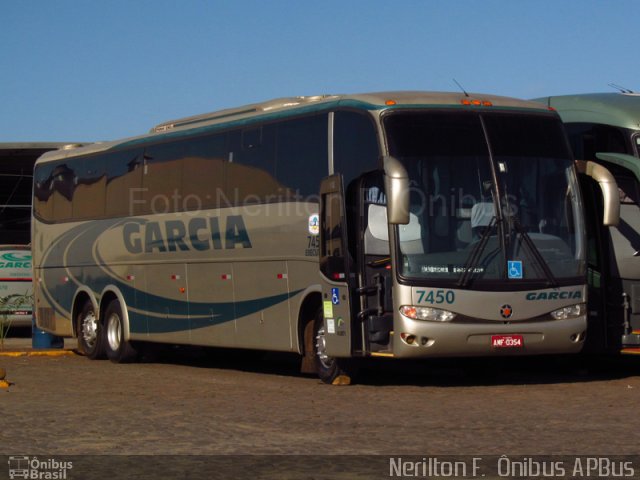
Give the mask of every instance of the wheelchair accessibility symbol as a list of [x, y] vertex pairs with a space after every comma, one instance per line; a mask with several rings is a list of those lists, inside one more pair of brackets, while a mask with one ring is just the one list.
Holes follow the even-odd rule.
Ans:
[[523, 279], [523, 268], [522, 261], [508, 261], [508, 279]]
[[333, 305], [339, 305], [340, 301], [339, 294], [339, 288], [332, 288], [332, 301]]

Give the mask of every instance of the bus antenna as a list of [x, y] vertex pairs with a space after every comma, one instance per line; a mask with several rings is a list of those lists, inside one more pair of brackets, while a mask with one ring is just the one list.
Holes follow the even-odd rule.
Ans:
[[452, 79], [455, 83], [462, 91], [466, 97], [469, 97], [469, 95], [458, 81], [454, 78]]
[[613, 83], [608, 83], [608, 87], [609, 86], [620, 91], [621, 93], [626, 94], [632, 94], [636, 93], [632, 90], [618, 85]]

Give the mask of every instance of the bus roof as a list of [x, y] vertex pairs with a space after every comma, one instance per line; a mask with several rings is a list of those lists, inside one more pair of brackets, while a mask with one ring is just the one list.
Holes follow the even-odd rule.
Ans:
[[[494, 108], [548, 110], [537, 102], [492, 95], [472, 93], [423, 92], [419, 91], [398, 91], [347, 95], [324, 95], [281, 98], [259, 103], [164, 122], [152, 128], [148, 134], [115, 141], [94, 143], [77, 148], [62, 149], [44, 154], [38, 162], [50, 161], [136, 145], [142, 145], [166, 138], [186, 136], [209, 130], [238, 126], [261, 120], [279, 118], [313, 112], [318, 112], [340, 107], [351, 107], [366, 110], [376, 110], [424, 106], [445, 106], [463, 108], [486, 108], [489, 104]], [[465, 101], [480, 101], [479, 105], [464, 106]], [[482, 102], [488, 102], [484, 107]]]
[[636, 130], [640, 128], [640, 94], [620, 93], [593, 93], [591, 94], [584, 94], [542, 97], [534, 100], [543, 102], [548, 106], [556, 109], [565, 123], [599, 123]]

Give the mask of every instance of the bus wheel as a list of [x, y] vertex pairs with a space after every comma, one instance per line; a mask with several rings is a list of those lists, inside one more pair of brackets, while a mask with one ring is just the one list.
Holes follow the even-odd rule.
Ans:
[[105, 344], [107, 357], [112, 361], [116, 363], [127, 363], [135, 361], [138, 356], [137, 351], [132, 347], [131, 343], [125, 340], [124, 330], [124, 326], [121, 306], [119, 300], [112, 300], [107, 307], [104, 317], [104, 328]]
[[99, 322], [92, 302], [88, 298], [77, 317], [77, 336], [78, 350], [90, 359], [98, 359], [105, 358], [105, 353], [103, 329]]
[[325, 383], [335, 385], [350, 385], [353, 377], [355, 376], [356, 371], [354, 363], [352, 359], [330, 357], [326, 352], [326, 335], [322, 311], [319, 311], [314, 322], [314, 359], [316, 372], [320, 379]]

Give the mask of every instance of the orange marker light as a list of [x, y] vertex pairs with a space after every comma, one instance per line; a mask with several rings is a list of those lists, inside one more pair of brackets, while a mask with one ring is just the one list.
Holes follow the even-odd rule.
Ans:
[[471, 105], [471, 101], [467, 99], [463, 99], [462, 101], [461, 99], [461, 104], [466, 105]]
[[493, 106], [492, 102], [488, 101], [484, 101], [483, 100], [482, 105], [488, 107]]
[[390, 106], [396, 105], [398, 103], [394, 100], [386, 100], [385, 103], [385, 105]]
[[477, 106], [481, 105], [481, 101], [476, 99], [472, 100], [471, 103], [472, 105]]

